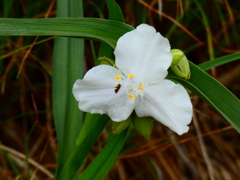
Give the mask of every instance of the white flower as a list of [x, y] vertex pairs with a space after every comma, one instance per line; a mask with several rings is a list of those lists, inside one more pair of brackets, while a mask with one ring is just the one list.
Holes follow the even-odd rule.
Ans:
[[93, 113], [107, 114], [112, 120], [118, 122], [126, 120], [134, 110], [139, 117], [150, 116], [167, 126], [180, 135], [188, 131], [189, 127], [187, 126], [190, 122], [192, 117], [192, 105], [189, 97], [185, 89], [180, 85], [165, 79], [167, 72], [172, 60], [169, 41], [165, 38], [152, 27], [143, 23], [134, 30], [129, 32], [120, 37], [114, 52], [115, 56], [116, 68], [108, 65], [100, 65], [93, 68], [88, 71], [82, 80], [77, 80], [73, 87], [73, 93], [77, 101], [79, 101], [79, 108], [83, 111]]

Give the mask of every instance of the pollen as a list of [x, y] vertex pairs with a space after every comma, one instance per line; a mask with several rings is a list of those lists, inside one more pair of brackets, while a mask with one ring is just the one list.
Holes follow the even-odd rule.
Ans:
[[137, 86], [140, 87], [144, 86], [143, 85], [143, 83], [141, 83]]
[[134, 78], [134, 74], [128, 74], [128, 78]]
[[119, 81], [121, 80], [121, 77], [119, 75], [115, 75], [117, 76], [113, 77]]
[[114, 84], [117, 86], [120, 84], [118, 83]]
[[139, 91], [143, 91], [144, 89], [145, 88], [140, 88]]
[[134, 99], [136, 97], [132, 94], [127, 95], [132, 99]]

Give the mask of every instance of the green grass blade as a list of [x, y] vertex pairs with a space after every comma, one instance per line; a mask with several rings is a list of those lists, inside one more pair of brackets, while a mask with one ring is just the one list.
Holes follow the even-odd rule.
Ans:
[[69, 157], [59, 176], [58, 180], [61, 180], [72, 179], [78, 175], [80, 167], [82, 164], [88, 153], [98, 137], [100, 135], [107, 124], [110, 118], [106, 115], [92, 114], [87, 114], [82, 128], [76, 142], [74, 147], [72, 150], [72, 152]]
[[114, 20], [121, 22], [124, 22], [124, 17], [122, 13], [121, 9], [118, 5], [114, 0], [106, 0], [109, 12], [109, 19]]
[[[57, 138], [58, 144], [58, 148], [57, 169], [55, 175], [55, 179], [57, 179], [59, 173], [66, 159], [66, 157], [64, 153], [65, 144], [64, 140], [65, 120], [66, 116], [68, 85], [68, 69], [66, 68], [68, 64], [67, 65], [68, 57], [68, 43], [69, 39], [65, 37], [57, 37], [54, 42], [53, 61], [52, 84], [52, 96], [53, 110], [54, 122], [56, 129]], [[57, 0], [57, 17], [67, 17], [68, 15], [68, 1], [61, 0]]]
[[11, 11], [13, 7], [13, 0], [3, 0], [2, 4], [3, 2], [3, 17], [9, 17]]
[[206, 71], [211, 69], [212, 68], [228, 63], [233, 61], [238, 60], [240, 59], [240, 53], [234, 53], [236, 54], [232, 54], [224, 56], [223, 57], [217, 58], [213, 60], [205, 62], [197, 66], [199, 67], [203, 70]]
[[[77, 102], [74, 98], [72, 94], [72, 87], [74, 82], [78, 79], [82, 77], [83, 73], [83, 59], [84, 53], [83, 44], [83, 40], [77, 38], [73, 38], [59, 37], [55, 39], [53, 61], [53, 105], [54, 121], [56, 126], [58, 141], [58, 161], [57, 170], [55, 175], [55, 179], [57, 179], [60, 172], [67, 159], [70, 154], [82, 125], [82, 120], [83, 114], [78, 108]], [[59, 0], [57, 6], [58, 13], [58, 17], [81, 17], [83, 13], [82, 6], [82, 2], [74, 0], [69, 1]]]
[[114, 49], [116, 44], [117, 39], [125, 33], [133, 29], [133, 27], [124, 23], [112, 20], [108, 20], [91, 18], [62, 18], [32, 19], [28, 19], [0, 18], [0, 36], [38, 36], [36, 35], [43, 36], [54, 36], [52, 35], [61, 36], [74, 36], [101, 41], [108, 43]]
[[[74, 82], [78, 79], [82, 78], [84, 69], [84, 43], [82, 39], [76, 38], [69, 38], [68, 43], [68, 58], [67, 62], [68, 76], [67, 84], [68, 82], [67, 89], [67, 99], [66, 116], [65, 120], [64, 141], [64, 153], [67, 157], [70, 155], [71, 151], [74, 146], [76, 140], [82, 125], [83, 117], [83, 112], [79, 110], [78, 106], [78, 102], [75, 99], [72, 93], [72, 89]], [[72, 0], [70, 1], [69, 2], [69, 15], [72, 17], [79, 17], [83, 15], [82, 4], [82, 2], [78, 0]]]
[[56, 129], [57, 138], [58, 144], [58, 155], [57, 168], [57, 172], [58, 174], [58, 169], [63, 166], [64, 162], [63, 158], [64, 140], [64, 134], [66, 110], [67, 98], [67, 70], [68, 46], [68, 38], [64, 38], [60, 37], [61, 38], [56, 38], [54, 42], [53, 63], [52, 85], [52, 96], [53, 110], [54, 122]]
[[204, 26], [206, 30], [207, 40], [208, 46], [209, 56], [210, 60], [214, 59], [214, 49], [212, 39], [213, 39], [210, 27], [206, 13], [204, 9], [203, 8], [202, 3], [201, 5], [200, 1], [196, 0], [193, 0], [193, 1], [196, 5], [202, 17], [202, 21]]
[[197, 66], [190, 62], [191, 73], [191, 77], [189, 80], [185, 80], [174, 75], [169, 75], [168, 77], [175, 79], [192, 91], [216, 110], [224, 117], [225, 117], [232, 126], [239, 132], [240, 132], [240, 103], [239, 99], [235, 96], [226, 88], [220, 83], [212, 77], [206, 73]]
[[121, 147], [122, 147], [125, 140], [127, 134], [127, 130], [126, 130], [121, 133], [113, 136], [112, 137], [104, 148], [94, 160], [88, 167], [80, 176], [77, 180], [104, 179], [106, 178], [106, 175], [109, 170], [114, 162], [120, 151]]
[[[120, 22], [124, 22], [124, 18], [121, 10], [117, 3], [113, 0], [106, 0], [107, 6], [108, 6], [109, 14], [109, 19], [111, 20], [115, 20]], [[113, 48], [106, 43], [102, 43], [98, 54], [98, 57], [102, 57], [104, 56], [108, 57], [112, 59], [114, 59], [113, 50]]]

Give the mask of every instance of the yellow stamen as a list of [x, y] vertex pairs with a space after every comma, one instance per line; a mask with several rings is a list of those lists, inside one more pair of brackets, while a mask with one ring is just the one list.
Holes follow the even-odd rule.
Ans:
[[136, 97], [132, 94], [127, 95], [132, 99], [134, 99]]
[[143, 83], [141, 83], [137, 86], [140, 87], [144, 86], [143, 85]]
[[119, 75], [115, 75], [117, 76], [113, 77], [119, 81], [121, 80], [121, 77]]
[[143, 91], [144, 89], [145, 88], [140, 88], [139, 91]]
[[134, 78], [134, 75], [132, 74], [128, 74], [128, 78]]

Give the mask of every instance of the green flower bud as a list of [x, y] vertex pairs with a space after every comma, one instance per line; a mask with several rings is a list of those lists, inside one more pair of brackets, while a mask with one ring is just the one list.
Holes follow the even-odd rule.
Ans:
[[175, 65], [181, 60], [184, 55], [184, 54], [181, 50], [177, 49], [171, 49], [170, 51], [172, 54], [173, 55], [172, 60], [171, 66]]
[[153, 125], [154, 119], [150, 117], [139, 117], [135, 115], [133, 121], [133, 125], [134, 123], [135, 128], [145, 139], [149, 140], [150, 134], [151, 134], [153, 129]]
[[104, 56], [104, 57], [97, 58], [101, 61], [100, 64], [110, 65], [111, 66], [115, 66], [115, 62], [111, 59]]
[[173, 53], [173, 58], [171, 66], [171, 68], [175, 74], [179, 77], [185, 78], [186, 79], [190, 79], [190, 74], [191, 74], [188, 60], [185, 55], [184, 55], [182, 51], [176, 49], [172, 49], [174, 50], [169, 51]]
[[132, 120], [132, 118], [130, 115], [129, 118], [121, 122], [118, 122], [112, 121], [112, 130], [113, 134], [118, 134], [125, 130], [127, 128], [128, 128]]

